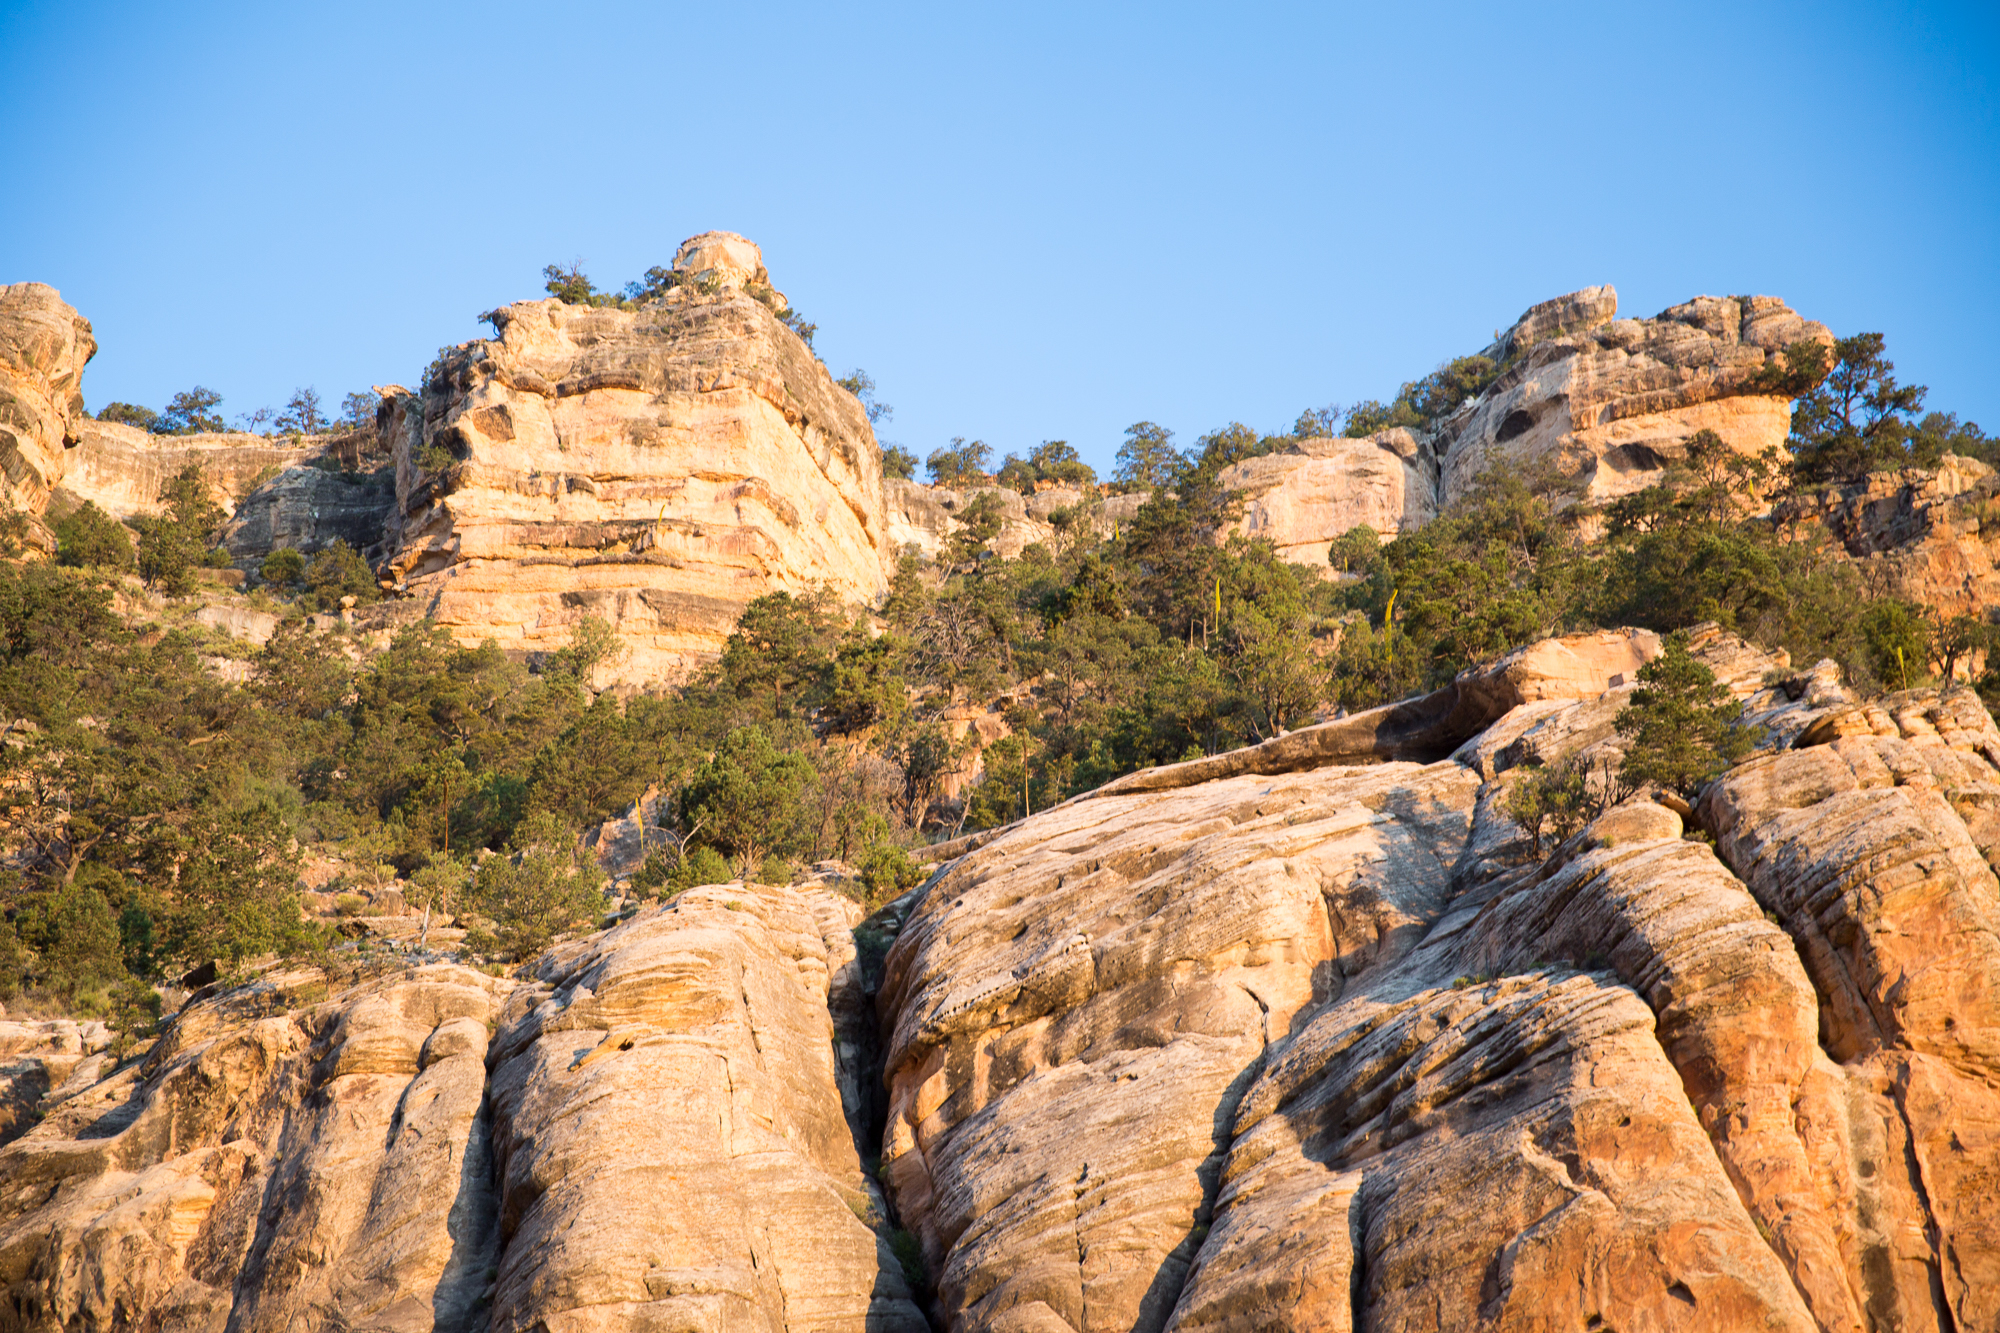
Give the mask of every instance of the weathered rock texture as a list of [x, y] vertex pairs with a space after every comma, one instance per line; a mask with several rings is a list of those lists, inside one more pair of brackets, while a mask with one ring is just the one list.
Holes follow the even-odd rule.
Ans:
[[[32, 517], [40, 515], [67, 468], [66, 451], [77, 443], [77, 424], [83, 419], [82, 372], [97, 347], [89, 322], [63, 301], [55, 289], [37, 282], [0, 286], [0, 474], [4, 474], [5, 496], [14, 508]], [[39, 545], [52, 546], [45, 530], [36, 525], [32, 530]]]
[[2000, 475], [1977, 460], [1948, 455], [1935, 467], [1873, 473], [1861, 481], [1791, 496], [1776, 506], [1773, 517], [1797, 540], [1829, 539], [1855, 562], [1876, 591], [1940, 609], [1949, 614], [1986, 611], [2000, 603], [2000, 574], [1994, 545], [2000, 538]]
[[235, 432], [181, 436], [151, 434], [131, 426], [85, 418], [75, 428], [77, 443], [60, 484], [61, 498], [73, 504], [89, 500], [116, 519], [159, 514], [161, 488], [187, 465], [198, 466], [207, 480], [212, 498], [230, 514], [250, 493], [285, 470], [302, 467], [313, 451], [255, 435]]
[[618, 671], [633, 681], [670, 678], [719, 648], [746, 604], [763, 593], [825, 584], [844, 602], [868, 603], [884, 592], [888, 541], [877, 447], [861, 407], [773, 312], [783, 301], [765, 285], [755, 247], [738, 237], [714, 233], [688, 242], [676, 262], [687, 283], [637, 310], [581, 306], [550, 300], [517, 303], [491, 313], [498, 336], [459, 347], [435, 370], [421, 399], [399, 399], [382, 418], [395, 439], [398, 505], [391, 520], [389, 569], [426, 612], [467, 641], [491, 637], [514, 651], [561, 647], [587, 613], [609, 619], [631, 649]]
[[1364, 524], [1386, 538], [1423, 525], [1435, 517], [1438, 482], [1437, 462], [1427, 443], [1407, 429], [1397, 428], [1359, 439], [1305, 439], [1285, 451], [1235, 463], [1219, 475], [1220, 484], [1240, 495], [1244, 508], [1236, 530], [1246, 537], [1270, 540], [1285, 559], [1325, 568], [1331, 539]]
[[[963, 854], [931, 884], [890, 956], [882, 1018], [894, 1024], [884, 1176], [939, 1272], [938, 1309], [952, 1329], [1965, 1328], [1995, 1326], [2000, 1000], [2000, 895], [1987, 857], [2000, 839], [2000, 735], [1971, 694], [1922, 692], [1858, 706], [1826, 664], [1803, 674], [1710, 629], [1695, 644], [1766, 734], [1765, 749], [1713, 786], [1697, 813], [1719, 845], [1689, 840], [1675, 810], [1642, 802], [1619, 807], [1544, 860], [1503, 812], [1522, 766], [1573, 755], [1616, 762], [1615, 716], [1633, 684], [1599, 649], [1536, 647], [1548, 669], [1445, 763], [1326, 768], [1245, 755], [1222, 770], [1163, 769], [1038, 816]], [[1372, 752], [1321, 745], [1320, 764], [1366, 762]]]
[[188, 1006], [150, 1057], [101, 1079], [74, 1077], [41, 1107], [47, 1118], [0, 1153], [0, 1329], [177, 1329], [582, 1330], [639, 1328], [925, 1330], [886, 1243], [863, 1219], [882, 1216], [874, 1186], [862, 1172], [841, 1089], [854, 1090], [853, 1033], [836, 1033], [832, 1013], [855, 1014], [856, 956], [846, 917], [827, 895], [733, 884], [698, 892], [543, 960], [538, 979], [521, 985], [449, 965], [399, 971], [315, 1003], [326, 987], [308, 972]]
[[1488, 469], [1546, 467], [1577, 485], [1589, 500], [1608, 499], [1644, 488], [1684, 454], [1686, 441], [1701, 429], [1712, 429], [1734, 449], [1751, 456], [1783, 443], [1789, 429], [1790, 401], [1759, 386], [1758, 373], [1789, 344], [1805, 340], [1832, 341], [1826, 326], [1804, 319], [1773, 297], [1699, 297], [1645, 320], [1616, 318], [1616, 291], [1603, 285], [1534, 306], [1485, 353], [1508, 367], [1492, 385], [1440, 424], [1435, 446], [1442, 461], [1440, 504], [1457, 499]]

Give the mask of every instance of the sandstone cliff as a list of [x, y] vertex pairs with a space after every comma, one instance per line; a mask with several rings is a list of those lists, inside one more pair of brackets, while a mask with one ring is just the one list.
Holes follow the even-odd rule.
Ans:
[[[1806, 671], [1710, 629], [1694, 642], [1763, 739], [1692, 808], [1634, 800], [1542, 855], [1506, 815], [1505, 794], [1533, 764], [1617, 756], [1616, 716], [1657, 639], [1621, 631], [1539, 643], [1422, 699], [1234, 753], [1144, 772], [952, 849], [937, 875], [856, 932], [858, 909], [818, 887], [710, 886], [554, 950], [514, 981], [418, 960], [329, 994], [317, 973], [290, 974], [188, 1004], [143, 1061], [115, 1067], [99, 1033], [22, 1030], [20, 1136], [0, 1150], [0, 1328], [880, 1328], [974, 1330], [1705, 1328], [1965, 1330], [2000, 1322], [2000, 878], [2000, 730], [1967, 690], [1856, 700], [1826, 662]], [[888, 1207], [925, 1258], [924, 1291], [908, 1286]], [[888, 1093], [878, 1192], [870, 1175], [878, 1077]]]
[[1772, 516], [1797, 540], [1829, 539], [1852, 559], [1877, 591], [1952, 613], [1982, 613], [2000, 603], [2000, 568], [1996, 568], [1994, 542], [2000, 539], [2000, 476], [1976, 460], [1947, 455], [1936, 467], [1873, 473], [1858, 482], [1805, 492], [1779, 502]]
[[1696, 297], [1646, 320], [1617, 318], [1616, 292], [1602, 285], [1532, 306], [1485, 354], [1508, 367], [1492, 385], [1440, 423], [1435, 446], [1442, 461], [1440, 504], [1459, 498], [1487, 469], [1545, 466], [1577, 485], [1590, 501], [1613, 498], [1647, 487], [1684, 454], [1686, 441], [1701, 429], [1713, 429], [1728, 445], [1749, 456], [1782, 445], [1789, 430], [1790, 401], [1758, 386], [1757, 376], [1788, 344], [1808, 339], [1832, 343], [1826, 326], [1803, 319], [1775, 297]]
[[719, 649], [746, 604], [763, 593], [825, 584], [847, 603], [868, 603], [884, 592], [889, 538], [884, 516], [879, 453], [863, 411], [777, 316], [784, 299], [769, 288], [755, 245], [721, 232], [684, 243], [674, 271], [685, 280], [662, 299], [632, 310], [546, 301], [519, 302], [491, 313], [498, 336], [459, 347], [437, 367], [422, 395], [396, 399], [383, 416], [397, 452], [397, 509], [390, 521], [388, 570], [424, 611], [468, 641], [492, 637], [514, 651], [560, 647], [586, 613], [607, 618], [632, 649], [619, 668], [632, 681], [670, 679]]
[[359, 984], [328, 1000], [316, 974], [296, 973], [188, 1005], [150, 1056], [45, 1107], [43, 1123], [0, 1151], [0, 1328], [588, 1330], [641, 1327], [925, 1330], [886, 1243], [863, 1219], [882, 1215], [843, 1113], [833, 1012], [856, 979], [846, 917], [826, 896], [737, 884], [699, 891], [544, 960], [534, 980], [509, 983], [457, 966], [425, 965]]
[[[0, 286], [0, 474], [4, 474], [6, 503], [29, 516], [40, 516], [66, 469], [66, 451], [77, 443], [77, 426], [83, 418], [82, 372], [97, 348], [89, 322], [63, 301], [55, 289], [37, 282]], [[37, 546], [53, 549], [45, 528], [31, 524], [31, 535]]]

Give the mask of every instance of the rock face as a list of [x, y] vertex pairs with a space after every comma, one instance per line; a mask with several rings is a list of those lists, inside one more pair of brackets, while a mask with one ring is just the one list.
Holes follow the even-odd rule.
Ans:
[[962, 855], [932, 882], [890, 955], [881, 1013], [893, 1025], [884, 1178], [939, 1274], [938, 1309], [950, 1329], [1643, 1328], [1944, 1329], [1994, 1326], [2000, 1150], [1993, 1061], [2000, 907], [1988, 855], [2000, 841], [2000, 734], [1970, 693], [1920, 692], [1860, 707], [1826, 665], [1802, 675], [1711, 630], [1696, 644], [1766, 734], [1766, 749], [1713, 786], [1696, 814], [1719, 845], [1689, 840], [1675, 811], [1643, 802], [1617, 807], [1547, 859], [1531, 854], [1502, 800], [1523, 764], [1616, 754], [1612, 720], [1633, 689], [1604, 646], [1537, 646], [1541, 671], [1516, 664], [1512, 706], [1444, 763], [1145, 774], [1038, 816]]
[[889, 546], [892, 557], [912, 548], [927, 559], [937, 559], [961, 524], [960, 517], [979, 495], [990, 495], [999, 506], [1000, 528], [990, 547], [1004, 558], [1015, 558], [1030, 544], [1059, 541], [1059, 531], [1052, 519], [1060, 512], [1068, 511], [1070, 525], [1083, 525], [1104, 534], [1131, 517], [1147, 497], [1141, 494], [1102, 496], [1066, 486], [1057, 486], [1025, 496], [1014, 490], [998, 486], [957, 489], [922, 484], [902, 479], [887, 479], [884, 488]]
[[1976, 460], [1948, 455], [1934, 468], [1872, 473], [1859, 482], [1789, 497], [1774, 508], [1774, 518], [1797, 538], [1809, 540], [1824, 535], [1858, 563], [1863, 574], [1879, 591], [1950, 613], [1982, 612], [2000, 602], [2000, 574], [1991, 540], [1997, 535], [1995, 497], [2000, 491], [2000, 475]]
[[843, 602], [869, 602], [884, 592], [889, 539], [883, 508], [880, 455], [863, 411], [775, 314], [784, 301], [766, 285], [755, 245], [722, 232], [686, 242], [676, 263], [683, 283], [638, 309], [595, 308], [549, 300], [518, 303], [491, 313], [498, 337], [467, 344], [443, 360], [422, 396], [398, 399], [383, 416], [397, 450], [397, 508], [390, 521], [388, 569], [428, 613], [468, 642], [490, 637], [515, 651], [560, 647], [587, 613], [609, 619], [631, 650], [619, 669], [632, 681], [671, 679], [719, 648], [746, 604], [760, 594], [826, 584]]
[[[89, 322], [63, 301], [55, 289], [37, 282], [0, 286], [0, 473], [4, 473], [6, 496], [16, 510], [38, 517], [67, 468], [66, 451], [77, 443], [77, 426], [83, 418], [82, 372], [97, 348]], [[52, 548], [45, 529], [31, 528], [37, 544]]]
[[1645, 488], [1684, 454], [1686, 439], [1707, 428], [1747, 456], [1782, 444], [1789, 430], [1790, 400], [1758, 387], [1757, 374], [1789, 344], [1807, 339], [1832, 343], [1826, 326], [1805, 320], [1773, 297], [1699, 297], [1646, 320], [1616, 318], [1616, 293], [1603, 285], [1534, 306], [1485, 353], [1508, 367], [1494, 383], [1440, 424], [1435, 446], [1442, 461], [1440, 504], [1456, 500], [1489, 468], [1548, 467], [1577, 485], [1589, 500], [1604, 500]]
[[1245, 509], [1236, 529], [1245, 537], [1271, 540], [1284, 559], [1325, 568], [1331, 539], [1364, 524], [1386, 538], [1419, 527], [1435, 516], [1439, 469], [1427, 443], [1407, 429], [1397, 428], [1359, 439], [1306, 439], [1284, 452], [1260, 456], [1230, 466], [1219, 475], [1221, 485], [1241, 495]]
[[258, 485], [235, 506], [230, 522], [223, 529], [222, 544], [234, 556], [256, 560], [277, 549], [289, 547], [309, 555], [341, 541], [361, 552], [379, 548], [395, 499], [389, 476], [369, 477], [305, 466], [288, 468]]
[[734, 885], [703, 890], [543, 960], [538, 979], [520, 985], [448, 965], [401, 970], [328, 999], [316, 974], [298, 974], [188, 1006], [152, 1055], [49, 1105], [41, 1124], [0, 1151], [0, 1328], [504, 1330], [659, 1327], [925, 1330], [886, 1244], [862, 1219], [881, 1216], [844, 1113], [833, 1013], [854, 981], [854, 946], [839, 908], [791, 890]]

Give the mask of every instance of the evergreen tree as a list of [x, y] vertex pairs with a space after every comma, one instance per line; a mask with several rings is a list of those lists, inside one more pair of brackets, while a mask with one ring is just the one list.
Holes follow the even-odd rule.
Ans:
[[1716, 680], [1711, 669], [1691, 655], [1685, 633], [1668, 635], [1662, 655], [1639, 669], [1639, 687], [1614, 721], [1618, 733], [1627, 740], [1627, 751], [1618, 775], [1622, 785], [1634, 789], [1656, 784], [1691, 800], [1705, 783], [1752, 747], [1756, 737], [1734, 725], [1742, 707]]

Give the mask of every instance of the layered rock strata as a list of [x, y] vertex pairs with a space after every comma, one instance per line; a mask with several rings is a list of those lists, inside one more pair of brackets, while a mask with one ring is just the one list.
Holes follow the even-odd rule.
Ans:
[[[90, 324], [44, 283], [0, 285], [0, 468], [8, 504], [33, 519], [42, 513], [67, 467], [66, 451], [76, 446], [78, 425], [83, 419], [82, 372], [97, 348]], [[31, 522], [31, 536], [38, 546], [53, 549], [45, 527]]]
[[880, 455], [863, 410], [780, 318], [784, 299], [769, 288], [753, 244], [713, 232], [684, 244], [675, 272], [682, 280], [661, 299], [632, 310], [532, 300], [491, 312], [497, 337], [460, 346], [436, 367], [422, 396], [396, 400], [381, 417], [395, 444], [398, 504], [390, 522], [388, 571], [429, 615], [468, 641], [494, 637], [503, 648], [522, 651], [562, 647], [583, 615], [609, 620], [631, 649], [617, 670], [635, 682], [672, 678], [719, 649], [747, 602], [767, 592], [826, 586], [843, 602], [868, 603], [884, 592], [889, 542], [883, 509]]
[[1616, 292], [1604, 285], [1535, 305], [1484, 353], [1506, 367], [1495, 382], [1440, 423], [1434, 444], [1441, 463], [1439, 507], [1464, 496], [1489, 469], [1547, 469], [1593, 501], [1615, 498], [1655, 483], [1666, 468], [1683, 457], [1687, 440], [1702, 429], [1714, 430], [1729, 446], [1750, 457], [1783, 444], [1790, 428], [1790, 399], [1764, 386], [1759, 376], [1789, 344], [1809, 340], [1832, 344], [1826, 326], [1804, 319], [1775, 297], [1698, 297], [1645, 320], [1616, 318]]
[[[884, 1176], [940, 1271], [939, 1309], [952, 1329], [1635, 1327], [1960, 1328], [1989, 1326], [2000, 1137], [1989, 1133], [1999, 908], [1987, 854], [2000, 838], [2000, 734], [1970, 693], [1921, 692], [1862, 707], [1824, 666], [1804, 673], [1709, 630], [1696, 645], [1765, 733], [1767, 749], [1713, 786], [1697, 814], [1719, 843], [1694, 842], [1673, 808], [1621, 805], [1547, 859], [1532, 855], [1504, 800], [1525, 766], [1573, 756], [1615, 766], [1629, 677], [1592, 696], [1523, 698], [1443, 764], [1196, 774], [1172, 771], [1050, 811], [963, 855], [934, 881], [890, 957], [882, 1014], [895, 1022]], [[1341, 862], [1323, 831], [1345, 811], [1374, 830]], [[1256, 997], [1255, 1014], [1210, 997], [1228, 981]]]

